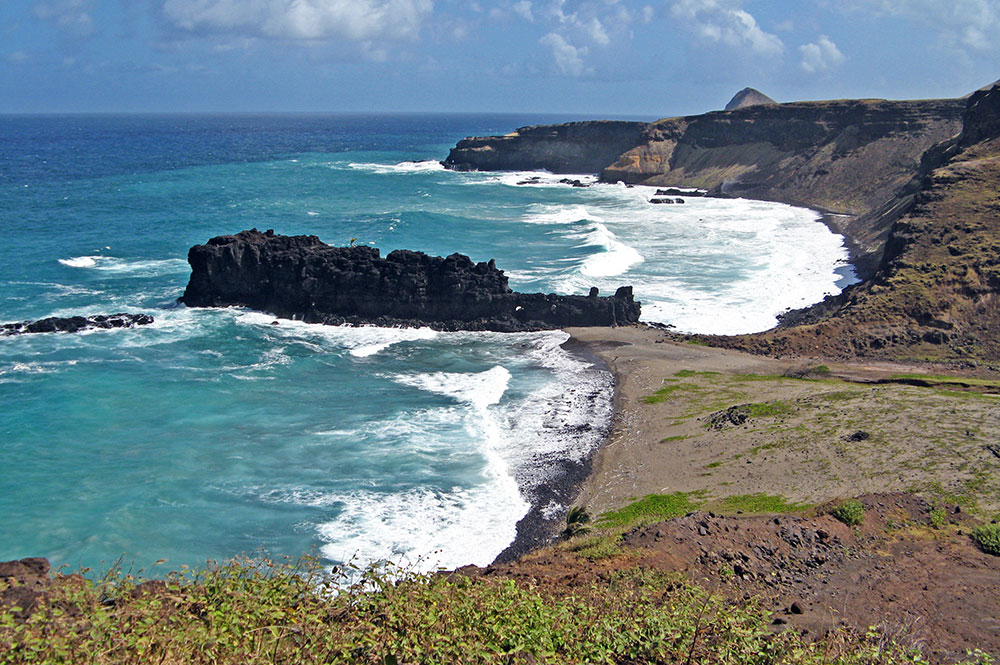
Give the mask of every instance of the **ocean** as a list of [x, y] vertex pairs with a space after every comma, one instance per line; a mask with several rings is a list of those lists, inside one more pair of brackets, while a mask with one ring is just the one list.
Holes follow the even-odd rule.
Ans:
[[810, 210], [747, 200], [688, 198], [684, 205], [651, 205], [652, 188], [600, 184], [576, 189], [545, 173], [452, 173], [437, 164], [456, 141], [468, 135], [503, 134], [523, 125], [576, 119], [533, 115], [146, 115], [138, 116], [0, 116], [0, 217], [6, 237], [0, 247], [0, 323], [77, 314], [146, 312], [157, 322], [133, 329], [0, 337], [0, 560], [45, 555], [58, 567], [104, 569], [116, 562], [147, 571], [160, 559], [168, 570], [264, 551], [273, 556], [315, 555], [330, 565], [387, 559], [419, 569], [489, 563], [514, 539], [516, 523], [543, 494], [542, 514], [559, 521], [567, 502], [543, 491], [567, 465], [581, 465], [600, 444], [611, 417], [612, 380], [606, 371], [560, 347], [568, 336], [561, 331], [510, 334], [310, 325], [239, 309], [189, 309], [176, 303], [188, 279], [187, 249], [212, 237], [254, 227], [284, 234], [313, 234], [330, 244], [366, 243], [386, 252], [399, 248], [496, 260], [515, 290], [578, 293], [632, 284], [645, 319], [693, 332], [734, 333], [767, 330], [780, 312], [837, 292], [853, 279], [843, 242]]

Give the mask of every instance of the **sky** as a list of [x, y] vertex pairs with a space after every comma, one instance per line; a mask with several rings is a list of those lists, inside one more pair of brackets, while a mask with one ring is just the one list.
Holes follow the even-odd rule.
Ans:
[[1000, 0], [60, 0], [0, 0], [0, 113], [121, 112], [474, 112], [569, 113], [602, 117], [664, 117], [720, 109], [741, 88], [751, 86], [779, 101], [873, 97], [895, 99], [958, 97], [1000, 78]]

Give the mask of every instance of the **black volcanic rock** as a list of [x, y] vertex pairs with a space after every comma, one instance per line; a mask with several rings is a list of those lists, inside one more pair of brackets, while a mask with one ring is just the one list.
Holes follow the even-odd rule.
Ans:
[[136, 314], [118, 313], [110, 315], [59, 317], [51, 317], [34, 321], [27, 321], [0, 325], [0, 336], [34, 333], [65, 332], [78, 332], [83, 330], [94, 329], [129, 328], [153, 323], [153, 317], [145, 314]]
[[181, 301], [193, 307], [238, 305], [308, 322], [337, 324], [426, 325], [445, 330], [491, 330], [504, 332], [549, 329], [571, 326], [612, 326], [638, 322], [641, 304], [633, 300], [631, 287], [620, 287], [613, 297], [598, 297], [595, 287], [588, 297], [515, 293], [509, 288], [506, 275], [492, 262], [473, 263], [468, 257], [456, 253], [445, 258], [399, 249], [382, 258], [375, 247], [330, 247], [314, 236], [284, 236], [255, 229], [213, 239], [191, 248], [188, 259], [193, 273]]
[[738, 92], [725, 107], [724, 111], [729, 111], [747, 107], [765, 104], [776, 104], [777, 102], [768, 96], [753, 88], [747, 87]]

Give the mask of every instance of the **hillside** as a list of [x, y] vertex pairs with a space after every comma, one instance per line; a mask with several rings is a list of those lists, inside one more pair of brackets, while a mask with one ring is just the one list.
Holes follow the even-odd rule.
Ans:
[[872, 226], [890, 226], [884, 257], [871, 279], [810, 308], [791, 312], [783, 319], [783, 326], [766, 333], [728, 338], [704, 338], [714, 344], [769, 354], [813, 354], [908, 359], [994, 361], [1000, 353], [1000, 312], [997, 305], [1000, 286], [1000, 85], [977, 92], [969, 98], [961, 134], [934, 147], [925, 154], [918, 175], [892, 199], [872, 215]]
[[735, 110], [741, 108], [764, 104], [776, 104], [777, 102], [768, 96], [753, 88], [748, 88], [743, 89], [736, 94], [724, 108], [725, 111]]

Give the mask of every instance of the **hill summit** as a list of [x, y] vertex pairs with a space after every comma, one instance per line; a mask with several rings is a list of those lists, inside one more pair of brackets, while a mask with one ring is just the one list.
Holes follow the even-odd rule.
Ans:
[[753, 88], [747, 87], [738, 92], [730, 101], [726, 106], [724, 110], [728, 111], [747, 107], [765, 104], [776, 104], [777, 102], [768, 96]]

